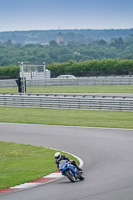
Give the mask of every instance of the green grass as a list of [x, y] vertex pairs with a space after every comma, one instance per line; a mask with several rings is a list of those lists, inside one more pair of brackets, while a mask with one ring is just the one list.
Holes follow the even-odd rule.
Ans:
[[19, 108], [13, 107], [15, 108], [5, 107], [0, 107], [0, 122], [21, 123], [41, 124], [54, 125], [76, 126], [95, 127], [100, 127], [121, 128], [133, 128], [133, 112], [112, 111], [100, 111], [80, 110], [55, 109], [31, 108]]
[[[0, 190], [18, 185], [23, 183], [32, 181], [42, 177], [48, 174], [57, 170], [56, 164], [55, 163], [54, 154], [56, 151], [47, 148], [21, 144], [15, 143], [4, 142], [0, 142]], [[77, 160], [71, 156], [67, 154], [64, 155], [68, 155], [71, 159], [74, 159], [77, 163]]]
[[[122, 128], [129, 128], [133, 129], [133, 112], [107, 111], [97, 111], [81, 110], [49, 109], [25, 108], [21, 108], [13, 107], [15, 108], [5, 107], [0, 107], [0, 122], [21, 123], [41, 124], [54, 125], [76, 126], [93, 127], [99, 127]], [[0, 189], [6, 188], [34, 180], [39, 178], [56, 170], [55, 162], [53, 155], [55, 151], [42, 147], [37, 147], [29, 145], [18, 144], [12, 143], [0, 142]], [[56, 86], [56, 87], [50, 86], [52, 87], [27, 87], [27, 93], [133, 93], [133, 86], [90, 86], [60, 87]], [[0, 93], [17, 93], [18, 89], [14, 87], [10, 88], [0, 88]]]
[[[27, 87], [27, 93], [133, 93], [133, 86], [48, 86], [50, 87], [46, 86], [47, 87], [43, 86], [45, 87]], [[10, 87], [6, 88], [2, 87], [4, 88], [0, 88], [0, 93], [18, 93], [18, 91], [17, 87]]]

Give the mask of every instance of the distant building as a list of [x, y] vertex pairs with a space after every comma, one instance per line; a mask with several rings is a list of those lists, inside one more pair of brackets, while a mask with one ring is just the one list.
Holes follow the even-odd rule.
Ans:
[[50, 44], [48, 43], [41, 43], [42, 46], [46, 46]]
[[57, 43], [60, 44], [64, 42], [63, 37], [60, 31], [57, 36]]

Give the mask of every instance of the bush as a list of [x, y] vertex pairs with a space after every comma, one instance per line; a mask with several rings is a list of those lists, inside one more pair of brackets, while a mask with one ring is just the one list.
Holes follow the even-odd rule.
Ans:
[[48, 69], [52, 71], [51, 72], [52, 77], [55, 77], [62, 74], [72, 74], [76, 76], [80, 76], [103, 75], [122, 75], [126, 74], [130, 75], [133, 74], [133, 60], [128, 60], [110, 59], [104, 59], [102, 60], [97, 60], [87, 61], [81, 62], [71, 61], [64, 63], [54, 63], [47, 66]]
[[19, 77], [19, 73], [20, 69], [19, 66], [12, 65], [10, 66], [4, 66], [0, 67], [0, 78], [18, 78]]
[[[48, 68], [51, 72], [52, 77], [56, 77], [62, 74], [71, 74], [77, 76], [96, 76], [105, 75], [103, 76], [112, 75], [132, 75], [133, 73], [133, 60], [129, 60], [111, 59], [105, 59], [101, 60], [94, 60], [90, 61], [90, 60], [82, 62], [78, 62], [71, 60], [69, 62], [59, 63], [54, 63], [47, 65], [47, 70]], [[13, 66], [10, 66], [0, 67], [0, 75], [1, 79], [3, 77], [17, 78], [19, 75], [19, 66], [11, 65]]]

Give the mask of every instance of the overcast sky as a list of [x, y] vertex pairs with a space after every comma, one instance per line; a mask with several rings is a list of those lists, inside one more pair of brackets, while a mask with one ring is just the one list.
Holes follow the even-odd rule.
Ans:
[[118, 29], [133, 28], [133, 0], [0, 0], [0, 31], [28, 30], [38, 30], [65, 29]]

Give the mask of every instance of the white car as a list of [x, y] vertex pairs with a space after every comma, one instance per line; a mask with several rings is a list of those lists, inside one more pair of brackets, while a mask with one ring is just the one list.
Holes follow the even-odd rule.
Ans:
[[74, 79], [77, 78], [73, 75], [60, 75], [56, 78], [61, 79]]

